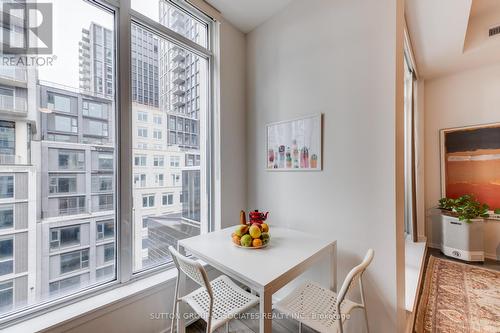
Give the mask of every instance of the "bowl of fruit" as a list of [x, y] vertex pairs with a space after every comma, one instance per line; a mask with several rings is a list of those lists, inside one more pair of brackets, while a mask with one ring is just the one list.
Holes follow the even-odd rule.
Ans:
[[269, 227], [266, 223], [261, 220], [257, 221], [250, 219], [250, 223], [247, 223], [245, 218], [246, 214], [242, 210], [240, 217], [240, 223], [232, 234], [232, 241], [235, 246], [248, 249], [258, 249], [266, 247], [270, 241]]

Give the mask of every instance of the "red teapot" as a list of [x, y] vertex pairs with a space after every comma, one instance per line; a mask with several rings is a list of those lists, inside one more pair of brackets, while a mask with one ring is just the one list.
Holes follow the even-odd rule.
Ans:
[[253, 210], [255, 211], [249, 212], [249, 217], [250, 221], [248, 221], [252, 224], [255, 223], [260, 224], [264, 223], [268, 216], [269, 212], [264, 213], [257, 210]]

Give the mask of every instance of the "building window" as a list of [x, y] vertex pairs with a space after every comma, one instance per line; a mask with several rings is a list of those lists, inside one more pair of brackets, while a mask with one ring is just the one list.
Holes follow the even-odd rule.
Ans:
[[148, 137], [148, 133], [146, 132], [148, 132], [146, 128], [138, 128], [138, 136], [141, 137], [146, 138]]
[[134, 176], [134, 185], [137, 187], [145, 187], [146, 185], [146, 174], [137, 174], [135, 175]]
[[88, 101], [83, 101], [83, 115], [89, 117], [104, 119], [108, 119], [109, 115], [108, 114], [108, 106], [109, 105], [100, 103]]
[[78, 133], [78, 122], [77, 118], [59, 115], [53, 115], [52, 119], [51, 120], [53, 121], [49, 121], [49, 130], [51, 130], [55, 131], [75, 134]]
[[14, 208], [11, 204], [10, 206], [1, 206], [0, 209], [0, 230], [5, 229], [9, 229], [14, 227]]
[[162, 131], [160, 130], [154, 130], [153, 133], [153, 138], [156, 139], [161, 140], [162, 138]]
[[8, 280], [10, 281], [6, 281], [0, 282], [0, 312], [6, 312], [11, 310], [13, 306], [14, 284], [12, 280]]
[[164, 174], [156, 174], [155, 179], [156, 185], [161, 187], [164, 186]]
[[48, 108], [55, 111], [67, 113], [73, 113], [71, 107], [71, 97], [65, 96], [60, 95], [52, 93], [48, 93], [48, 97], [47, 95], [48, 101]]
[[171, 194], [163, 194], [162, 197], [162, 205], [166, 206], [167, 205], [173, 205], [174, 195], [170, 193]]
[[143, 155], [137, 155], [139, 156], [135, 156], [134, 162], [135, 166], [146, 166], [147, 164], [147, 156]]
[[72, 226], [59, 228], [54, 228], [50, 229], [50, 249], [58, 249], [78, 245], [80, 245], [80, 225], [76, 226]]
[[82, 276], [78, 275], [76, 276], [67, 278], [56, 281], [49, 284], [49, 294], [65, 293], [76, 289], [80, 287], [81, 281], [81, 277]]
[[138, 121], [147, 122], [148, 120], [148, 114], [145, 112], [138, 112], [137, 115]]
[[0, 176], [0, 197], [1, 199], [8, 198], [13, 198], [14, 194], [14, 176]]
[[85, 249], [62, 254], [60, 256], [60, 273], [63, 274], [83, 269], [88, 268], [89, 264], [89, 249]]
[[154, 156], [154, 164], [152, 164], [156, 167], [163, 167], [164, 165], [164, 156]]
[[142, 204], [143, 208], [151, 208], [155, 206], [155, 196], [153, 195], [144, 195], [142, 198]]
[[14, 245], [14, 241], [12, 237], [10, 238], [0, 238], [0, 276], [13, 273], [14, 261], [13, 253]]
[[108, 239], [114, 237], [114, 220], [108, 220], [104, 221], [100, 221], [96, 223], [97, 237], [98, 240]]
[[[83, 151], [76, 151], [60, 149], [58, 151], [58, 170], [73, 170], [77, 171], [85, 169], [85, 155]], [[50, 149], [49, 154], [50, 156]]]
[[113, 183], [114, 176], [112, 175], [92, 175], [92, 192], [96, 193], [97, 192], [106, 192], [113, 191], [114, 188]]
[[14, 158], [15, 152], [15, 123], [7, 121], [0, 121], [0, 164], [14, 164], [15, 162]]
[[179, 167], [180, 165], [180, 157], [178, 156], [171, 156], [170, 159], [170, 166], [173, 167]]
[[104, 245], [104, 263], [113, 262], [115, 258], [115, 248], [113, 243], [109, 244]]
[[163, 124], [162, 123], [162, 117], [160, 116], [154, 116], [153, 121], [154, 119], [154, 124], [159, 125]]
[[49, 193], [54, 194], [62, 194], [77, 193], [77, 175], [58, 175], [56, 176], [49, 176]]
[[98, 169], [101, 170], [107, 170], [112, 171], [114, 166], [113, 159], [113, 153], [109, 153], [99, 152], [98, 155]]
[[84, 213], [86, 205], [85, 204], [85, 199], [84, 195], [79, 197], [74, 197], [58, 198], [58, 200], [59, 206], [58, 204], [59, 209], [58, 213], [61, 215], [72, 215]]

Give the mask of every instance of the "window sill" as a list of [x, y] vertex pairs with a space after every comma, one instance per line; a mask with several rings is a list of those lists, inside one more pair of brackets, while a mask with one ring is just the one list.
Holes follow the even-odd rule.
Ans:
[[150, 289], [151, 294], [157, 290], [154, 287], [173, 282], [176, 275], [176, 269], [172, 268], [143, 278], [139, 278], [129, 283], [119, 285], [115, 288], [56, 309], [22, 321], [5, 328], [5, 332], [32, 332], [36, 327], [36, 331], [42, 331], [62, 324], [66, 322], [74, 320], [79, 317], [93, 313], [102, 314], [113, 310], [112, 304], [124, 301], [128, 298], [130, 302], [134, 302], [136, 296], [140, 297], [144, 296], [144, 292]]

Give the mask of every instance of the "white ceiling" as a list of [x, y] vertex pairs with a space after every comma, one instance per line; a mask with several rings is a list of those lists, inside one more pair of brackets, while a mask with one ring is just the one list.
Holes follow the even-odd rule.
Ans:
[[420, 76], [427, 79], [481, 66], [500, 62], [500, 37], [487, 38], [488, 28], [500, 23], [500, 0], [406, 0], [406, 20]]
[[287, 6], [292, 0], [204, 0], [220, 11], [223, 17], [240, 30], [245, 33], [247, 33], [251, 31]]

